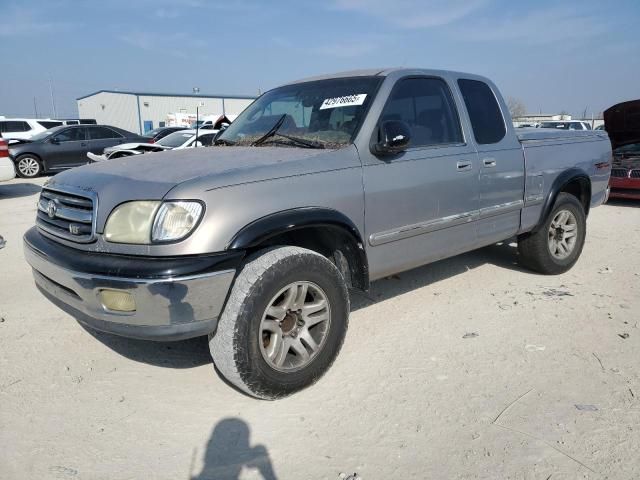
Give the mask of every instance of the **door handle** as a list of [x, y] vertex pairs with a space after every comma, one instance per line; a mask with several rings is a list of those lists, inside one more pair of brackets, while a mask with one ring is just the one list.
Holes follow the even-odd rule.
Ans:
[[85, 142], [81, 142], [81, 146], [83, 147], [87, 146], [87, 143]]
[[483, 165], [488, 168], [495, 167], [497, 163], [495, 158], [486, 158], [484, 159], [483, 160]]
[[472, 169], [472, 162], [468, 161], [460, 161], [456, 163], [457, 171], [460, 171], [458, 172], [470, 170]]

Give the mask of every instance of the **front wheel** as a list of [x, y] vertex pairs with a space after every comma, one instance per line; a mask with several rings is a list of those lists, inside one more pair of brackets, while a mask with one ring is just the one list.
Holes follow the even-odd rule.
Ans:
[[575, 196], [567, 193], [560, 193], [551, 212], [543, 225], [535, 232], [521, 236], [518, 240], [518, 246], [520, 261], [524, 266], [544, 274], [560, 274], [570, 269], [577, 261], [582, 251], [586, 235], [586, 217], [583, 206]]
[[347, 329], [349, 309], [349, 298], [344, 279], [333, 263], [318, 253], [298, 247], [278, 247], [259, 253], [248, 259], [238, 275], [219, 321], [217, 331], [209, 339], [211, 354], [218, 370], [230, 383], [252, 396], [263, 399], [276, 399], [290, 395], [314, 383], [328, 370], [341, 348]]
[[42, 173], [42, 168], [40, 160], [36, 157], [29, 154], [18, 156], [16, 163], [16, 169], [19, 176], [23, 178], [34, 178], [38, 176]]

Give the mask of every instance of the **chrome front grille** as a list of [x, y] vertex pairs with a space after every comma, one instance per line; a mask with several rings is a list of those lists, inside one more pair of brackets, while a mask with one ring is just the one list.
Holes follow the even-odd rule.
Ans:
[[38, 227], [49, 234], [75, 242], [82, 243], [94, 241], [96, 197], [91, 193], [54, 189], [44, 187], [38, 201], [38, 209], [36, 223]]
[[613, 168], [611, 171], [611, 177], [624, 178], [628, 177], [628, 170], [624, 168]]
[[640, 178], [640, 169], [633, 169], [635, 170], [631, 170], [630, 175], [631, 178]]

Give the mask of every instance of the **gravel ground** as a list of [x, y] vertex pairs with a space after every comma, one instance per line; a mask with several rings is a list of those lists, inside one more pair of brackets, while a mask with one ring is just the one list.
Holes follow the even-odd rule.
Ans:
[[205, 338], [169, 344], [135, 341], [89, 332], [44, 299], [35, 288], [22, 253], [21, 236], [33, 223], [39, 181], [14, 181], [0, 185], [0, 233], [8, 243], [0, 252], [0, 479], [251, 479], [339, 479], [357, 473], [361, 479], [511, 479], [640, 478], [640, 317], [640, 255], [640, 203], [617, 202], [595, 209], [589, 216], [587, 242], [581, 259], [570, 272], [552, 278], [519, 269], [513, 244], [493, 246], [376, 282], [367, 295], [353, 293], [354, 310], [344, 348], [330, 372], [316, 386], [285, 400], [270, 402], [253, 400], [230, 388], [212, 368]]

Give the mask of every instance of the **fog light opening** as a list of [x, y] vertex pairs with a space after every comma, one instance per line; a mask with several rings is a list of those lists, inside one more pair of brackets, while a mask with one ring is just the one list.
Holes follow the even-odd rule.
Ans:
[[99, 292], [101, 302], [104, 308], [111, 311], [122, 312], [132, 312], [136, 311], [136, 306], [134, 297], [129, 293], [125, 291], [106, 289], [104, 289]]

